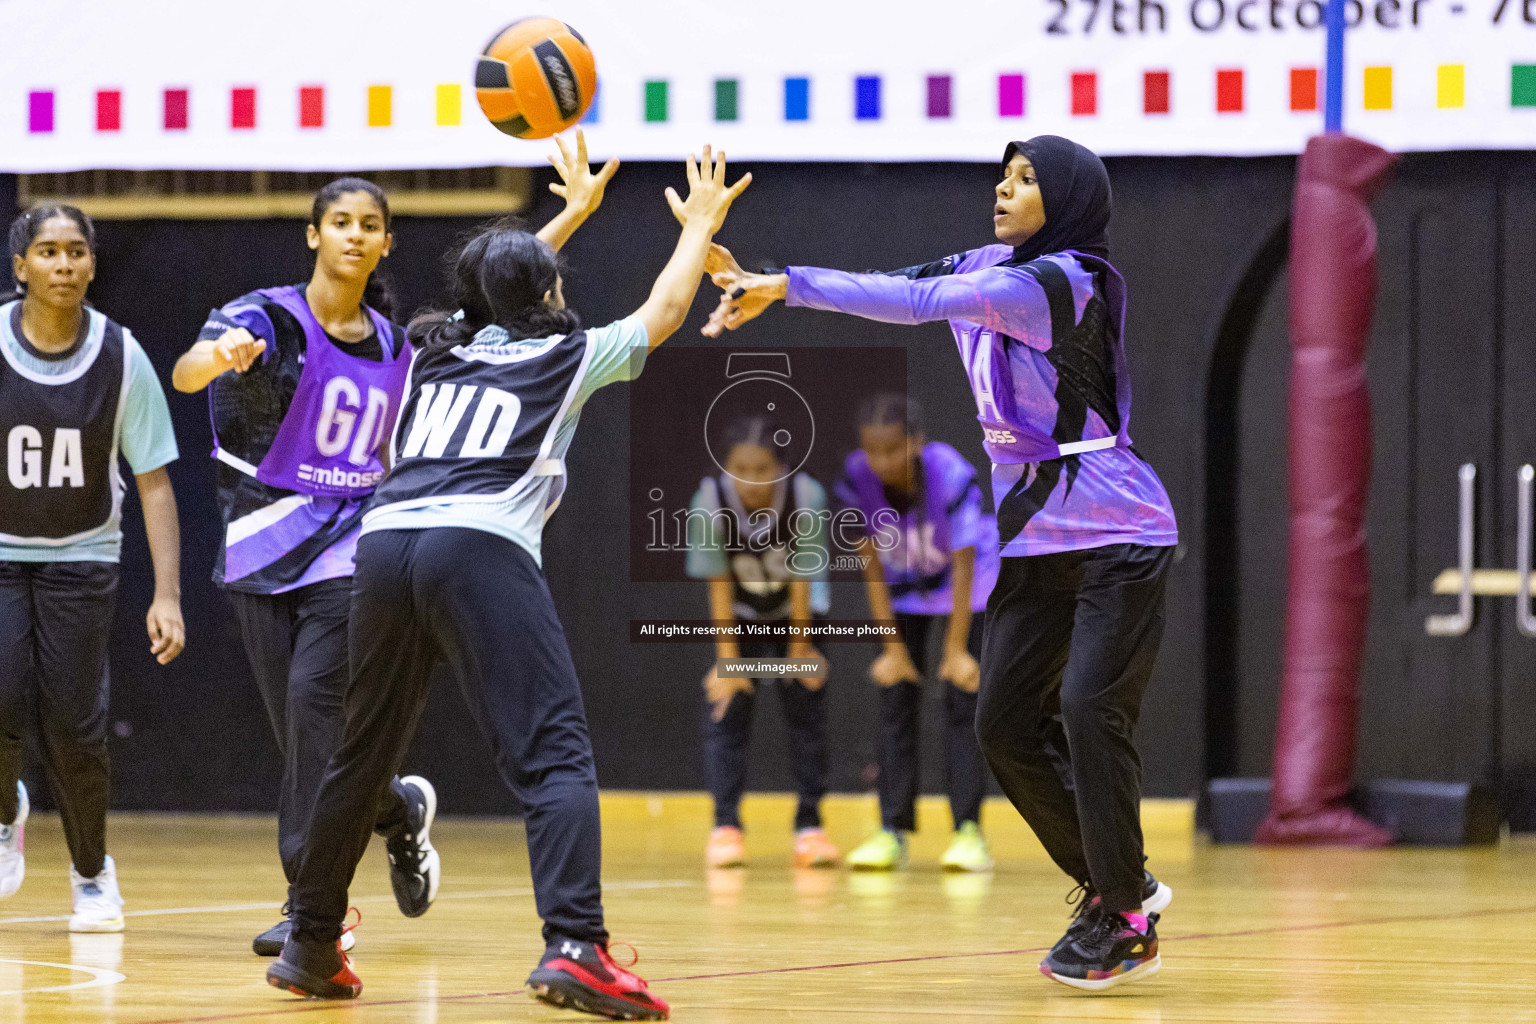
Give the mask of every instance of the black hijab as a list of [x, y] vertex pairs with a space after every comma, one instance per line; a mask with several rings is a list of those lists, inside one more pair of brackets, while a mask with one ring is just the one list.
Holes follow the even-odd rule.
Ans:
[[1083, 146], [1060, 136], [1043, 135], [1024, 141], [1009, 142], [1002, 160], [1003, 173], [1015, 153], [1022, 153], [1032, 164], [1041, 191], [1046, 220], [1040, 231], [1015, 249], [1010, 264], [1019, 265], [1049, 253], [1072, 249], [1108, 260], [1109, 252], [1108, 230], [1112, 201], [1107, 171], [1098, 156]]

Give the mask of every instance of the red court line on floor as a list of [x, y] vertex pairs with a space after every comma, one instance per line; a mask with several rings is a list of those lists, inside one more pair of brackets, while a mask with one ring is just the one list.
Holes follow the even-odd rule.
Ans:
[[[1521, 907], [1450, 913], [1368, 918], [1340, 921], [1161, 937], [1160, 943], [1197, 941], [1327, 930], [1351, 927], [1464, 920], [1486, 917], [1536, 913], [1536, 904]], [[1033, 954], [1047, 951], [1049, 946], [1009, 950], [942, 954], [683, 976], [652, 979], [651, 985], [703, 980], [724, 980], [767, 975], [988, 957]], [[365, 1003], [335, 1001], [319, 1001], [281, 1008], [191, 1017], [164, 1018], [137, 1022], [132, 1024], [202, 1024], [336, 1010], [348, 1006], [399, 1006], [425, 1003], [422, 999], [409, 998]], [[516, 996], [525, 993], [525, 988], [513, 990], [464, 994], [436, 997], [435, 1003], [449, 1003]], [[1268, 960], [1286, 959], [1269, 956]]]

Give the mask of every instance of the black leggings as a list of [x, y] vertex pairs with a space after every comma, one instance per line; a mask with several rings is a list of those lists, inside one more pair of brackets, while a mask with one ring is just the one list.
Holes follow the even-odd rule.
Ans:
[[987, 609], [976, 729], [982, 749], [1006, 795], [1028, 823], [1056, 864], [1076, 881], [1091, 885], [1111, 912], [1133, 911], [1140, 906], [1145, 857], [1140, 822], [1140, 763], [1132, 735], [1163, 631], [1165, 579], [1174, 548], [1119, 545], [1045, 555], [1005, 558]]
[[435, 528], [415, 531], [389, 530], [364, 535], [358, 546], [350, 630], [350, 681], [345, 698], [342, 743], [332, 758], [316, 800], [314, 823], [290, 894], [297, 938], [327, 942], [338, 938], [353, 872], [367, 845], [380, 800], [412, 738], [428, 696], [429, 675], [443, 661], [458, 679], [470, 710], [490, 744], [498, 771], [523, 807], [536, 906], [548, 941], [558, 936], [606, 943], [600, 894], [601, 835], [597, 783], [579, 684], [544, 576], [532, 557], [516, 543], [477, 529]]
[[[748, 753], [754, 709], [759, 691], [768, 687], [776, 691], [789, 729], [792, 767], [798, 793], [794, 830], [821, 827], [820, 802], [827, 790], [828, 760], [826, 741], [826, 686], [811, 691], [797, 679], [754, 680], [753, 690], [735, 692], [721, 720], [715, 721], [708, 701], [704, 713], [704, 755], [707, 781], [713, 798], [716, 826], [741, 827], [739, 808], [746, 786]], [[742, 658], [784, 658], [787, 651], [787, 641], [745, 641], [739, 646]]]
[[0, 562], [0, 821], [12, 822], [17, 812], [17, 790], [26, 733], [35, 730], [74, 866], [83, 877], [95, 877], [104, 867], [106, 817], [110, 788], [107, 730], [109, 684], [108, 645], [113, 622], [119, 571], [117, 564], [91, 561]]
[[[879, 765], [878, 786], [883, 827], [891, 830], [915, 831], [915, 803], [920, 784], [919, 757], [920, 715], [923, 691], [920, 683], [902, 682], [889, 687], [880, 687]], [[965, 822], [978, 822], [987, 779], [987, 770], [976, 738], [975, 723], [978, 694], [965, 692], [947, 682], [942, 682], [945, 732], [945, 784], [956, 829]], [[920, 672], [924, 671], [926, 655], [933, 630], [947, 628], [948, 616], [897, 614], [897, 620], [910, 656]], [[967, 646], [973, 656], [980, 658], [983, 617], [977, 614], [972, 620]]]

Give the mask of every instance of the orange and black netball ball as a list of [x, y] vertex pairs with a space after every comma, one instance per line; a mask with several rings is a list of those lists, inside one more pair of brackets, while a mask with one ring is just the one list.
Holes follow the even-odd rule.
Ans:
[[545, 139], [578, 123], [588, 110], [596, 90], [595, 58], [580, 33], [560, 20], [546, 17], [530, 17], [516, 21], [499, 31], [479, 56], [475, 78], [476, 96], [485, 115], [501, 132], [525, 139]]

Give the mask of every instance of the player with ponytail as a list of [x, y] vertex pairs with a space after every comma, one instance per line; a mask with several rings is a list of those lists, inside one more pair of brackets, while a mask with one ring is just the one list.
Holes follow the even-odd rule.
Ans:
[[708, 247], [750, 175], [727, 187], [724, 160], [705, 146], [701, 162], [687, 162], [688, 199], [666, 191], [684, 225], [671, 257], [634, 315], [586, 330], [566, 308], [555, 251], [599, 205], [616, 160], [593, 175], [579, 132], [574, 156], [561, 144], [564, 211], [534, 236], [503, 224], [489, 225], [456, 252], [451, 283], [456, 310], [414, 318], [409, 330], [417, 350], [398, 427], [391, 442], [392, 466], [363, 522], [352, 601], [351, 679], [346, 691], [343, 736], [316, 798], [314, 821], [291, 894], [295, 926], [280, 956], [266, 970], [269, 984], [298, 994], [331, 999], [356, 998], [363, 985], [338, 947], [354, 872], [368, 842], [376, 796], [405, 755], [437, 669], [449, 669], [494, 754], [497, 770], [524, 810], [534, 905], [543, 922], [544, 954], [524, 985], [528, 994], [552, 1004], [625, 1020], [666, 1020], [669, 1008], [640, 978], [612, 960], [601, 894], [601, 828], [597, 779], [579, 680], [543, 569], [543, 529], [565, 492], [566, 458], [586, 403], [601, 387], [635, 378], [649, 353], [682, 325], [698, 288]]
[[[390, 321], [392, 302], [376, 268], [394, 244], [387, 195], [373, 182], [351, 177], [332, 181], [316, 193], [305, 238], [317, 257], [309, 283], [251, 291], [211, 313], [196, 343], [176, 362], [172, 384], [182, 392], [209, 391], [224, 540], [212, 575], [229, 596], [247, 655], [285, 763], [279, 802], [279, 853], [291, 883], [324, 768], [337, 744], [348, 663], [348, 613], [355, 552], [364, 505], [384, 473], [383, 446], [396, 417], [411, 356], [403, 328]], [[436, 894], [440, 861], [428, 838], [436, 803], [431, 783], [412, 775], [391, 781], [380, 802], [375, 828], [387, 841], [391, 879], [401, 912], [412, 918], [426, 912]], [[275, 957], [290, 929], [286, 919], [254, 939], [255, 953]]]

